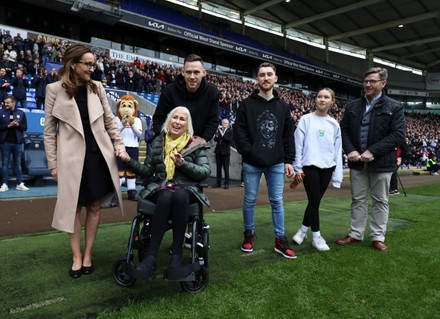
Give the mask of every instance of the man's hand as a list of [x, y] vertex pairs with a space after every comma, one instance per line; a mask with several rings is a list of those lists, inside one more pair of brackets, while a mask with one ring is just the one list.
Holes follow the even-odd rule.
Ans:
[[295, 176], [295, 172], [293, 168], [292, 164], [285, 164], [284, 167], [286, 176], [289, 178], [294, 178]]
[[348, 159], [349, 161], [356, 162], [361, 160], [361, 156], [358, 151], [353, 151], [348, 154]]
[[374, 159], [374, 155], [368, 150], [367, 150], [360, 155], [361, 159], [364, 162], [368, 162], [366, 163], [373, 161]]

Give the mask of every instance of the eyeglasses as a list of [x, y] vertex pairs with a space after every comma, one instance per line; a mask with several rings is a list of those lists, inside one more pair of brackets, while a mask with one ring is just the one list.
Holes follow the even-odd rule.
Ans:
[[373, 85], [374, 85], [379, 82], [381, 82], [384, 80], [365, 80], [362, 82], [366, 85], [370, 84]]
[[94, 69], [96, 68], [96, 64], [92, 62], [89, 62], [79, 61], [76, 63], [80, 63], [84, 65], [90, 69]]

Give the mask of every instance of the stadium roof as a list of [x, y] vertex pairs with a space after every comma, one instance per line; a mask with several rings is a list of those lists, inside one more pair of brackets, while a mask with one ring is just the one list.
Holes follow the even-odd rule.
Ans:
[[293, 35], [310, 39], [318, 44], [325, 45], [327, 40], [330, 48], [351, 48], [355, 54], [356, 51], [369, 55], [424, 71], [440, 71], [440, 0], [362, 0], [358, 1], [346, 0], [314, 0], [310, 1], [296, 0], [216, 0], [200, 1], [196, 2], [203, 8], [215, 9], [220, 7], [230, 9], [231, 16], [238, 12], [237, 19], [248, 19], [256, 18], [267, 21], [269, 26], [273, 22], [272, 30], [276, 30], [276, 25], [280, 25], [281, 34]]

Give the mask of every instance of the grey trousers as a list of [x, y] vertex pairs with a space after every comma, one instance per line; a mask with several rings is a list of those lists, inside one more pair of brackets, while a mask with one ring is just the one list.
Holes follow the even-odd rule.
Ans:
[[368, 217], [368, 201], [370, 194], [372, 199], [371, 206], [370, 237], [372, 241], [384, 241], [389, 213], [388, 197], [389, 195], [389, 188], [392, 172], [377, 173], [367, 172], [367, 163], [363, 170], [358, 170], [350, 169], [350, 175], [352, 199], [351, 208], [351, 229], [348, 235], [359, 240], [363, 240]]

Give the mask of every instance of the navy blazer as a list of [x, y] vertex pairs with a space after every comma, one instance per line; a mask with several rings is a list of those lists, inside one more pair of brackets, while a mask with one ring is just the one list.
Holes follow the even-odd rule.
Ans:
[[223, 136], [220, 135], [216, 133], [214, 137], [214, 141], [217, 142], [214, 153], [223, 156], [229, 156], [230, 154], [230, 147], [233, 140], [233, 131], [231, 127], [228, 127], [225, 132]]
[[[24, 134], [27, 130], [27, 121], [25, 113], [21, 110], [16, 108], [12, 111], [14, 119], [19, 119], [19, 126], [15, 130], [18, 143], [20, 144], [25, 142]], [[10, 110], [6, 110], [5, 108], [0, 108], [0, 143], [4, 142], [7, 136], [8, 126], [10, 122], [9, 118], [10, 114]]]

